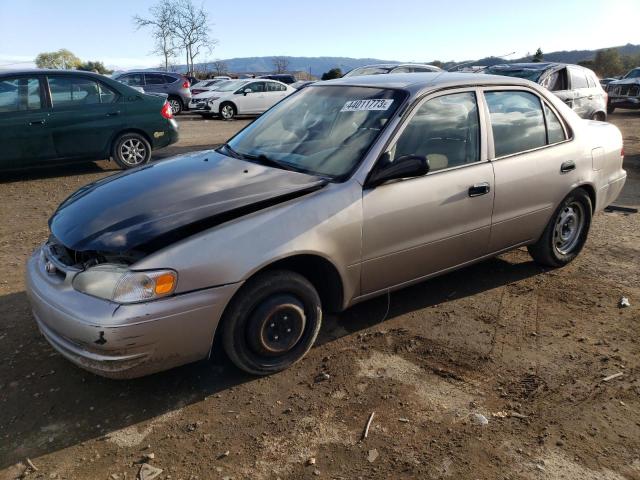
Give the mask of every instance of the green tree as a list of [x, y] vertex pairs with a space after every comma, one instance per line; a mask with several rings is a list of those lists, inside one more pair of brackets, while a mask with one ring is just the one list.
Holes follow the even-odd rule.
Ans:
[[599, 50], [596, 54], [594, 61], [594, 70], [602, 77], [609, 77], [622, 74], [625, 70], [619, 51], [613, 48], [611, 49]]
[[38, 54], [35, 60], [36, 66], [39, 68], [62, 69], [74, 69], [81, 63], [80, 59], [67, 49], [61, 49], [54, 52], [45, 52]]
[[433, 60], [435, 61], [429, 62], [429, 64], [440, 68], [444, 68], [444, 63], [438, 60]]
[[333, 68], [329, 70], [329, 71], [322, 74], [321, 80], [329, 80], [333, 79], [340, 78], [344, 75], [343, 74], [340, 68]]
[[538, 48], [533, 56], [532, 61], [535, 62], [542, 62], [544, 58], [544, 55], [541, 49], [542, 48]]
[[112, 73], [112, 71], [105, 67], [103, 63], [99, 61], [87, 61], [79, 64], [77, 67], [78, 70], [95, 72], [101, 74], [106, 75]]

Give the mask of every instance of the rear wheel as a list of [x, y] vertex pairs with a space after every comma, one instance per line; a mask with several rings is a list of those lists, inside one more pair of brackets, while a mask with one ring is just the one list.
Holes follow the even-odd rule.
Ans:
[[579, 253], [585, 244], [590, 226], [592, 215], [592, 205], [589, 195], [582, 189], [577, 189], [567, 196], [560, 205], [550, 220], [538, 242], [528, 247], [528, 251], [536, 262], [542, 265], [553, 267], [561, 267], [571, 262]]
[[223, 103], [220, 107], [220, 115], [223, 119], [228, 120], [230, 120], [234, 118], [237, 113], [235, 106], [231, 103], [227, 102], [228, 103]]
[[183, 109], [183, 105], [181, 100], [179, 98], [175, 97], [168, 97], [168, 102], [171, 108], [172, 112], [173, 115], [177, 115], [180, 114]]
[[606, 121], [606, 116], [604, 112], [595, 112], [592, 117], [592, 120], [598, 121], [602, 121], [602, 122]]
[[246, 372], [257, 375], [267, 375], [286, 369], [304, 356], [312, 346], [318, 334], [322, 318], [321, 300], [313, 285], [304, 277], [291, 271], [273, 271], [260, 274], [247, 282], [230, 303], [223, 317], [222, 324], [222, 338], [225, 351], [235, 365]]
[[147, 163], [151, 158], [151, 146], [147, 139], [139, 133], [132, 132], [123, 134], [116, 138], [113, 144], [112, 151], [112, 157], [119, 166], [124, 169], [133, 168]]

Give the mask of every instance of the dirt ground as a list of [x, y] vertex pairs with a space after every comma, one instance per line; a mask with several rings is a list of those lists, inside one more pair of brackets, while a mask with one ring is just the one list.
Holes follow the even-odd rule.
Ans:
[[[602, 213], [595, 217], [588, 243], [578, 259], [562, 270], [543, 271], [523, 249], [392, 294], [387, 316], [387, 297], [375, 299], [325, 321], [319, 342], [302, 362], [282, 373], [258, 380], [240, 373], [217, 351], [213, 359], [134, 381], [110, 381], [79, 370], [52, 350], [38, 333], [25, 296], [23, 274], [26, 256], [47, 237], [47, 219], [59, 202], [78, 187], [113, 172], [112, 164], [102, 162], [4, 177], [0, 189], [0, 478], [135, 479], [144, 461], [163, 470], [160, 479], [386, 479], [390, 478], [640, 480], [640, 214]], [[628, 183], [617, 204], [640, 207], [640, 112], [619, 111], [609, 118], [624, 132]], [[162, 157], [219, 143], [247, 122], [183, 120], [181, 142], [156, 156]], [[366, 422], [375, 411], [367, 439], [361, 439]], [[629, 297], [631, 308], [617, 308], [622, 295]], [[603, 378], [618, 373], [623, 374], [606, 382]], [[323, 372], [329, 379], [314, 381]]]

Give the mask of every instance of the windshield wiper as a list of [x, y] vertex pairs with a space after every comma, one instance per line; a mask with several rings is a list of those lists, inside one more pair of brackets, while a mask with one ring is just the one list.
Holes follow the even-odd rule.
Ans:
[[233, 158], [239, 159], [243, 159], [243, 155], [237, 152], [231, 147], [230, 147], [228, 143], [226, 143], [219, 147], [220, 149], [224, 148]]

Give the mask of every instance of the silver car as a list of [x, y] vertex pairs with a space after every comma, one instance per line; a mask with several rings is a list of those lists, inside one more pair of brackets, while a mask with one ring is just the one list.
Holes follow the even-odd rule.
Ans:
[[625, 183], [621, 134], [613, 124], [583, 121], [551, 92], [526, 80], [475, 74], [428, 73], [356, 77], [315, 83], [283, 100], [221, 147], [130, 170], [83, 187], [64, 201], [50, 219], [51, 238], [28, 259], [27, 288], [37, 325], [50, 344], [73, 363], [102, 375], [119, 378], [140, 376], [209, 357], [216, 335], [235, 365], [258, 376], [283, 370], [304, 356], [316, 339], [324, 312], [341, 311], [357, 303], [525, 245], [537, 263], [558, 268], [575, 259], [585, 243], [593, 214], [615, 200]]
[[577, 65], [558, 63], [540, 62], [538, 63], [516, 63], [490, 66], [485, 69], [484, 73], [495, 75], [502, 75], [522, 78], [533, 81], [549, 89], [578, 114], [582, 118], [603, 121], [607, 119], [607, 95], [595, 73], [590, 69]]

